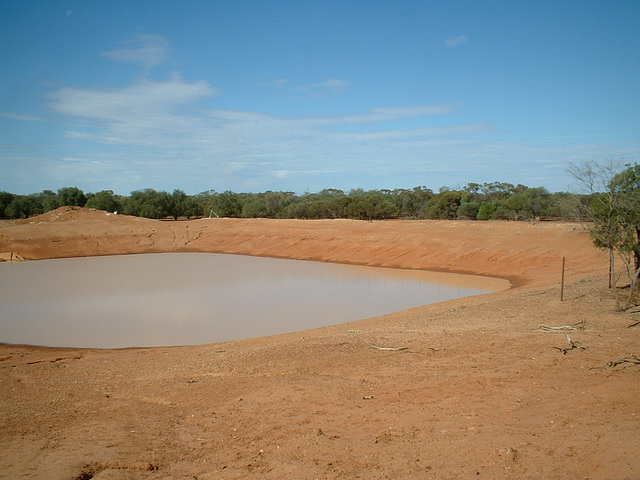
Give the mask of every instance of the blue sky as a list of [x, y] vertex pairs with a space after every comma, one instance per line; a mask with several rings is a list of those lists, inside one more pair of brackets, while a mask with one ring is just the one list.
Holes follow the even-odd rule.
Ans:
[[634, 1], [241, 1], [0, 1], [0, 190], [23, 194], [75, 185], [89, 193], [109, 188], [123, 195], [137, 189], [182, 190], [192, 194], [207, 190], [249, 192], [284, 190], [300, 193], [328, 188], [353, 189], [462, 187], [469, 182], [507, 182], [558, 191], [570, 190], [574, 182], [566, 171], [570, 162], [615, 160], [640, 161], [640, 2]]

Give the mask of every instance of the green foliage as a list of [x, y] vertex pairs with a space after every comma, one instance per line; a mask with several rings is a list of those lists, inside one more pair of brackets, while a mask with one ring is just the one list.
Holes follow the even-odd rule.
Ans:
[[494, 202], [494, 211], [493, 218], [497, 220], [507, 220], [511, 218], [511, 210], [508, 206], [505, 200], [498, 200]]
[[369, 192], [355, 195], [346, 206], [344, 210], [344, 215], [348, 218], [354, 218], [363, 220], [384, 219], [393, 218], [397, 216], [398, 210], [396, 206], [383, 194], [379, 192]]
[[510, 211], [513, 216], [515, 220], [529, 216], [530, 217], [532, 212], [530, 198], [526, 194], [522, 193], [515, 193], [505, 200], [505, 205]]
[[87, 201], [87, 197], [85, 195], [83, 191], [76, 187], [65, 187], [58, 190], [57, 195], [57, 206], [75, 206], [84, 207]]
[[282, 216], [285, 209], [297, 198], [293, 192], [278, 192], [268, 191], [262, 195], [267, 209], [267, 213], [265, 216], [269, 218], [277, 218]]
[[242, 214], [242, 202], [239, 195], [231, 191], [226, 191], [223, 193], [218, 195], [217, 207], [218, 209], [217, 213], [219, 216], [230, 217], [240, 217]]
[[0, 218], [10, 218], [6, 211], [5, 211], [9, 204], [11, 204], [17, 195], [8, 192], [2, 191], [0, 193]]
[[129, 196], [120, 196], [109, 190], [85, 194], [76, 187], [65, 187], [56, 192], [48, 190], [27, 197], [0, 191], [0, 216], [6, 218], [24, 218], [51, 210], [63, 205], [83, 205], [88, 208], [151, 218], [174, 218], [200, 216], [320, 219], [347, 218], [370, 220], [401, 218], [530, 220], [540, 217], [571, 218], [575, 213], [577, 204], [582, 197], [562, 192], [551, 194], [543, 188], [533, 188], [505, 183], [494, 182], [485, 184], [470, 183], [458, 191], [442, 186], [437, 194], [421, 185], [412, 189], [376, 190], [351, 189], [348, 193], [339, 189], [325, 189], [315, 193], [296, 194], [292, 192], [272, 191], [261, 193], [236, 193], [228, 190], [222, 193], [210, 190], [192, 196], [177, 188], [171, 193], [149, 189], [133, 191]]
[[45, 213], [46, 212], [53, 210], [61, 206], [59, 203], [58, 197], [56, 193], [50, 190], [44, 190], [42, 193], [38, 194], [39, 199], [43, 209]]
[[171, 214], [171, 196], [165, 191], [158, 192], [153, 189], [144, 189], [146, 190], [132, 192], [130, 196], [122, 201], [122, 209], [124, 214], [138, 216], [155, 219], [165, 218]]
[[[588, 162], [571, 168], [571, 172], [575, 178], [588, 188], [590, 194], [582, 204], [584, 213], [592, 223], [591, 233], [595, 246], [609, 250], [610, 255], [610, 286], [615, 289], [619, 309], [624, 310], [631, 306], [640, 274], [640, 168], [639, 164], [627, 165], [623, 169], [620, 164], [612, 160], [606, 164], [600, 165], [594, 162]], [[620, 303], [616, 286], [615, 262], [616, 254], [625, 264], [629, 279], [629, 295], [624, 308]]]
[[450, 219], [452, 220], [457, 218], [457, 212], [462, 202], [462, 197], [463, 193], [459, 191], [452, 191], [442, 187], [439, 194], [435, 196], [428, 202], [426, 207], [427, 209], [426, 214], [428, 219]]
[[119, 198], [110, 190], [104, 190], [96, 193], [89, 193], [87, 196], [87, 201], [84, 207], [88, 208], [110, 212], [115, 212], [121, 209]]
[[200, 210], [199, 205], [195, 198], [188, 196], [183, 190], [176, 189], [169, 197], [167, 193], [168, 201], [168, 210], [169, 216], [172, 216], [176, 220], [180, 217], [186, 216], [187, 218], [199, 215]]
[[251, 218], [268, 217], [269, 211], [265, 199], [258, 197], [254, 197], [245, 202], [242, 208], [242, 216], [246, 218]]
[[475, 217], [479, 220], [489, 220], [494, 218], [495, 206], [491, 202], [483, 201], [480, 206], [478, 210], [477, 217]]
[[480, 207], [477, 202], [470, 201], [463, 203], [462, 202], [456, 213], [457, 219], [476, 219], [479, 211]]
[[16, 219], [21, 218], [27, 218], [33, 215], [37, 215], [45, 213], [38, 195], [33, 194], [26, 196], [16, 196], [5, 209], [5, 213], [8, 218]]
[[618, 201], [616, 205], [616, 221], [620, 230], [618, 242], [620, 251], [633, 256], [635, 269], [640, 271], [640, 165], [636, 164], [632, 166], [628, 164], [625, 170], [614, 177], [612, 181], [612, 189], [616, 194]]

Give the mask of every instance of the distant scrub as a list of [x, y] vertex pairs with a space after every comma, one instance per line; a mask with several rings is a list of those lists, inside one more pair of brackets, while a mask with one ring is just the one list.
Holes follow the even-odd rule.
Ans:
[[252, 218], [332, 219], [337, 218], [372, 220], [400, 218], [407, 219], [531, 220], [536, 219], [575, 219], [582, 196], [563, 192], [551, 193], [542, 187], [532, 188], [521, 185], [494, 182], [485, 184], [470, 183], [458, 191], [443, 187], [436, 193], [424, 187], [416, 187], [412, 189], [370, 190], [355, 189], [348, 192], [336, 189], [326, 189], [316, 193], [295, 194], [291, 192], [237, 193], [230, 191], [219, 193], [212, 190], [193, 195], [175, 189], [172, 193], [150, 189], [134, 191], [128, 196], [117, 195], [109, 190], [86, 194], [76, 187], [67, 187], [54, 192], [50, 190], [28, 195], [18, 195], [0, 191], [0, 218], [16, 219], [41, 214], [62, 206], [72, 205], [156, 219], [210, 216]]

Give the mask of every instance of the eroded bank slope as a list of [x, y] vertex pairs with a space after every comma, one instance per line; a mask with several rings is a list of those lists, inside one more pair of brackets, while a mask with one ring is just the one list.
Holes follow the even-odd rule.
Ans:
[[8, 223], [0, 227], [0, 253], [5, 259], [17, 256], [28, 259], [175, 251], [197, 251], [254, 255], [392, 267], [451, 271], [512, 279], [517, 284], [559, 282], [563, 256], [567, 258], [567, 274], [577, 276], [590, 274], [600, 269], [605, 256], [593, 247], [588, 235], [580, 225], [563, 223], [412, 221], [394, 221], [370, 222], [343, 220], [308, 221], [261, 219], [204, 219], [178, 222], [150, 220], [70, 207], [66, 207], [26, 221]]

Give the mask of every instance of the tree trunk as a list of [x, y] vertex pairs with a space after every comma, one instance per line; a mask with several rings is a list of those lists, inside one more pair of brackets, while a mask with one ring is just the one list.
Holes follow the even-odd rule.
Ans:
[[614, 288], [616, 284], [615, 277], [615, 268], [614, 264], [615, 258], [615, 252], [613, 248], [609, 248], [610, 265], [609, 266], [609, 287], [610, 289]]
[[635, 269], [637, 272], [640, 268], [640, 226], [636, 226], [635, 230], [636, 236], [636, 247], [634, 250], [634, 257]]
[[633, 277], [631, 281], [629, 296], [626, 303], [625, 308], [626, 311], [631, 305], [633, 301], [634, 294], [638, 283], [638, 280], [640, 276], [640, 269], [636, 268]]
[[611, 286], [614, 290], [615, 294], [617, 310], [622, 312], [622, 307], [620, 301], [619, 295], [616, 283], [615, 272], [615, 252], [613, 248], [609, 248], [610, 256], [610, 280]]

